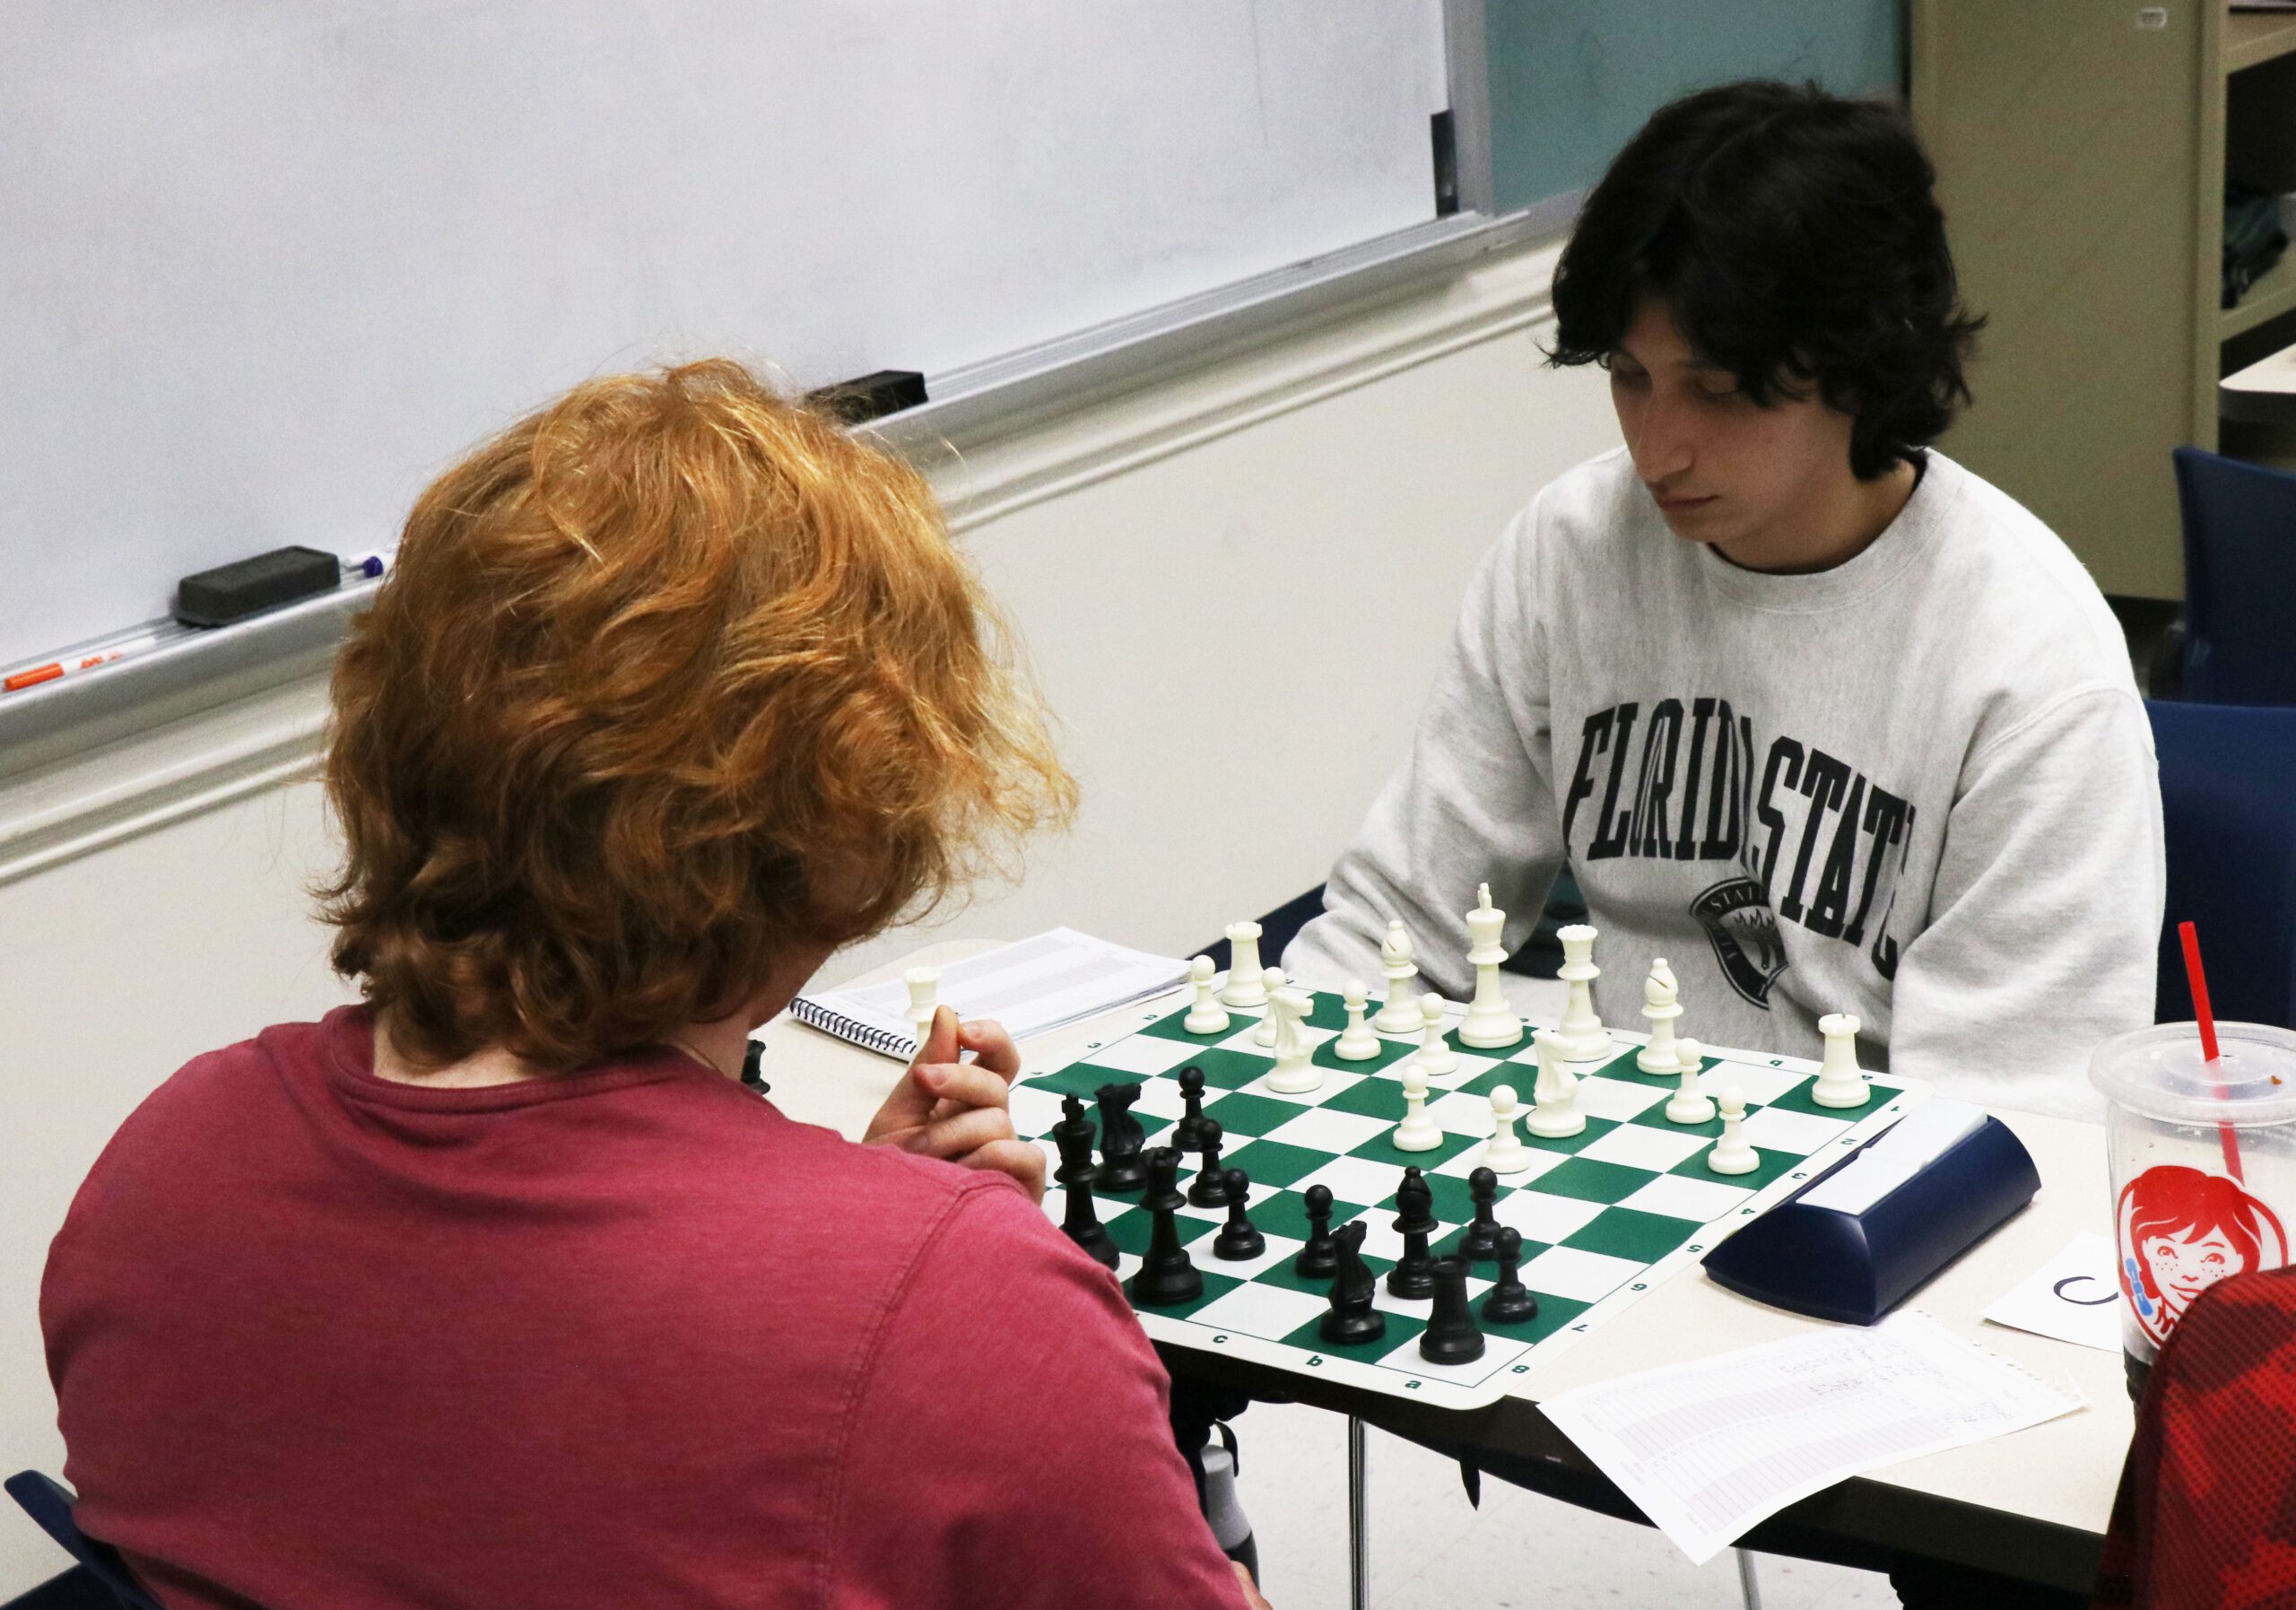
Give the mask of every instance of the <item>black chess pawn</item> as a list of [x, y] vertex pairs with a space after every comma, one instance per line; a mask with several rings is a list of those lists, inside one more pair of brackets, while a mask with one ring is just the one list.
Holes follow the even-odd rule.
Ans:
[[1128, 1194], [1144, 1188], [1149, 1174], [1142, 1156], [1145, 1137], [1144, 1128], [1129, 1111], [1142, 1092], [1139, 1083], [1112, 1083], [1097, 1087], [1095, 1094], [1100, 1115], [1100, 1136], [1102, 1161], [1092, 1181], [1101, 1194]]
[[1201, 1157], [1199, 1171], [1187, 1189], [1186, 1200], [1190, 1205], [1207, 1208], [1223, 1206], [1227, 1201], [1221, 1155], [1225, 1128], [1217, 1118], [1204, 1118], [1197, 1149]]
[[1142, 1204], [1152, 1216], [1150, 1245], [1141, 1267], [1126, 1284], [1126, 1294], [1135, 1304], [1152, 1307], [1170, 1306], [1194, 1300], [1202, 1294], [1203, 1278], [1179, 1241], [1174, 1211], [1184, 1203], [1176, 1183], [1182, 1153], [1175, 1147], [1157, 1147], [1143, 1153], [1147, 1172], [1147, 1194]]
[[1171, 1143], [1187, 1152], [1200, 1148], [1203, 1129], [1207, 1121], [1203, 1111], [1206, 1079], [1201, 1067], [1191, 1064], [1182, 1068], [1176, 1077], [1185, 1103], [1184, 1114], [1175, 1126]]
[[1327, 1345], [1343, 1345], [1372, 1342], [1385, 1336], [1386, 1317], [1374, 1307], [1376, 1278], [1360, 1253], [1369, 1227], [1360, 1219], [1344, 1225], [1334, 1236], [1338, 1268], [1330, 1294], [1330, 1310], [1319, 1320], [1318, 1334]]
[[1310, 1235], [1292, 1266], [1295, 1274], [1303, 1278], [1318, 1278], [1335, 1275], [1338, 1266], [1338, 1248], [1329, 1227], [1334, 1207], [1332, 1193], [1326, 1186], [1310, 1186], [1305, 1194], [1305, 1211], [1310, 1225]]
[[1249, 1190], [1248, 1179], [1243, 1170], [1230, 1167], [1222, 1176], [1229, 1217], [1214, 1241], [1213, 1256], [1221, 1260], [1239, 1261], [1257, 1258], [1266, 1250], [1264, 1234], [1250, 1222], [1247, 1213]]
[[1405, 1238], [1403, 1255], [1387, 1276], [1387, 1286], [1390, 1294], [1405, 1300], [1431, 1297], [1434, 1292], [1433, 1261], [1430, 1249], [1430, 1238], [1441, 1227], [1432, 1215], [1432, 1193], [1418, 1166], [1407, 1167], [1396, 1196], [1398, 1215], [1392, 1226]]
[[1462, 1239], [1457, 1254], [1472, 1262], [1489, 1262], [1496, 1259], [1500, 1227], [1493, 1214], [1498, 1184], [1496, 1172], [1486, 1166], [1473, 1170], [1468, 1180], [1474, 1214]]
[[1095, 1138], [1095, 1128], [1091, 1119], [1085, 1116], [1082, 1097], [1070, 1092], [1062, 1098], [1063, 1118], [1054, 1126], [1051, 1134], [1062, 1161], [1054, 1176], [1054, 1184], [1067, 1185], [1079, 1178], [1091, 1179], [1096, 1169], [1091, 1157]]
[[1419, 1352], [1431, 1363], [1454, 1365], [1470, 1362], [1484, 1354], [1485, 1342], [1475, 1323], [1465, 1289], [1469, 1266], [1463, 1258], [1447, 1257], [1432, 1264], [1433, 1305], [1429, 1325], [1419, 1338]]
[[1507, 1226], [1500, 1234], [1497, 1256], [1500, 1266], [1497, 1283], [1483, 1300], [1482, 1313], [1485, 1324], [1506, 1325], [1523, 1323], [1537, 1317], [1537, 1299], [1520, 1280], [1518, 1273], [1522, 1240], [1519, 1231]]

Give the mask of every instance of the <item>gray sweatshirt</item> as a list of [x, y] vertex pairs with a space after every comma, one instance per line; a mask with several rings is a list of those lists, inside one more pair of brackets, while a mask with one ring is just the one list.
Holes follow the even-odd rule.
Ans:
[[1666, 957], [1682, 988], [1680, 1032], [1715, 1045], [1814, 1057], [1821, 1014], [1856, 1014], [1863, 1059], [1983, 1103], [2086, 1117], [2101, 1111], [2083, 1074], [2100, 1040], [2152, 1022], [2154, 954], [2164, 899], [2161, 808], [2149, 728], [2117, 623], [2085, 570], [2049, 530], [2012, 499], [1935, 451], [1898, 519], [1854, 560], [1817, 575], [1752, 573], [1670, 533], [1621, 448], [1564, 474], [1513, 520], [1481, 566], [1409, 750], [1329, 877], [1326, 907], [1283, 957], [1292, 976], [1329, 988], [1354, 977], [1380, 990], [1378, 947], [1391, 918], [1410, 928], [1424, 987], [1462, 1000], [1473, 990], [1463, 915], [1488, 880], [1514, 950], [1536, 921], [1558, 867], [1573, 866], [1597, 928], [1596, 1008], [1613, 1027], [1642, 1031], [1643, 980], [1654, 956]]

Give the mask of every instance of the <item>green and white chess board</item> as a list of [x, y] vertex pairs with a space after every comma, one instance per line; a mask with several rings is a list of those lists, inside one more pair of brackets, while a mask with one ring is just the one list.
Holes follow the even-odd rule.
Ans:
[[[1153, 1147], [1185, 1111], [1177, 1074], [1192, 1064], [1205, 1075], [1205, 1113], [1224, 1126], [1222, 1165], [1249, 1175], [1249, 1213], [1267, 1248], [1250, 1261], [1222, 1262], [1211, 1252], [1224, 1208], [1181, 1208], [1182, 1238], [1205, 1281], [1201, 1297], [1182, 1306], [1137, 1310], [1149, 1336], [1454, 1407], [1475, 1407], [1498, 1398], [1538, 1360], [1602, 1324], [1653, 1286], [1697, 1260], [1733, 1227], [1792, 1193], [1899, 1118], [1924, 1089], [1917, 1081], [1874, 1078], [1865, 1107], [1821, 1108], [1808, 1095], [1818, 1065], [1796, 1059], [1709, 1050], [1700, 1083], [1711, 1096], [1735, 1086], [1747, 1101], [1743, 1134], [1761, 1157], [1757, 1171], [1731, 1177], [1712, 1172], [1704, 1161], [1722, 1125], [1677, 1126], [1662, 1115], [1679, 1076], [1641, 1074], [1634, 1060], [1642, 1037], [1613, 1032], [1611, 1059], [1574, 1064], [1584, 1132], [1561, 1140], [1523, 1136], [1535, 1155], [1530, 1171], [1501, 1177], [1494, 1215], [1523, 1235], [1521, 1278], [1538, 1298], [1538, 1316], [1516, 1327], [1485, 1327], [1486, 1353], [1469, 1366], [1433, 1366], [1417, 1350], [1431, 1303], [1390, 1297], [1382, 1278], [1402, 1252], [1394, 1197], [1405, 1166], [1419, 1165], [1433, 1190], [1437, 1257], [1454, 1249], [1473, 1214], [1468, 1182], [1491, 1131], [1490, 1092], [1509, 1083], [1527, 1112], [1537, 1072], [1529, 1032], [1509, 1049], [1480, 1051], [1457, 1042], [1461, 1006], [1449, 1008], [1456, 1069], [1430, 1079], [1426, 1110], [1445, 1132], [1436, 1150], [1404, 1153], [1391, 1140], [1405, 1108], [1399, 1071], [1420, 1038], [1383, 1036], [1376, 1060], [1340, 1061], [1332, 1049], [1346, 1016], [1338, 996], [1318, 994], [1303, 1029], [1326, 1079], [1314, 1092], [1282, 1096], [1265, 1089], [1274, 1053], [1252, 1042], [1258, 1014], [1231, 1010], [1228, 1031], [1199, 1037], [1183, 1029], [1186, 999], [1150, 1002], [1114, 1035], [1061, 1068], [1025, 1075], [1011, 1093], [1015, 1128], [1047, 1150], [1048, 1178], [1059, 1161], [1049, 1136], [1070, 1092], [1091, 1106], [1097, 1087], [1117, 1082], [1144, 1086], [1133, 1111]], [[1331, 1227], [1367, 1219], [1366, 1260], [1382, 1277], [1376, 1306], [1387, 1315], [1385, 1336], [1363, 1346], [1330, 1347], [1318, 1335], [1331, 1281], [1300, 1279], [1290, 1266], [1309, 1233], [1303, 1193], [1320, 1183], [1335, 1199]], [[1149, 1245], [1150, 1218], [1135, 1194], [1095, 1197], [1098, 1214], [1121, 1253], [1118, 1277], [1129, 1277]], [[1467, 1287], [1478, 1310], [1498, 1266], [1478, 1262]], [[1052, 1186], [1044, 1206], [1058, 1223], [1065, 1192]], [[1191, 1155], [1180, 1174], [1183, 1190], [1196, 1169]]]

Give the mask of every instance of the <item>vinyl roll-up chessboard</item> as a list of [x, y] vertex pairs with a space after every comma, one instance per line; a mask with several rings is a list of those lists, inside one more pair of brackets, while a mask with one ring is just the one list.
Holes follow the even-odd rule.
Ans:
[[[1457, 1040], [1458, 1006], [1449, 1009], [1456, 1068], [1430, 1079], [1426, 1110], [1445, 1132], [1435, 1150], [1402, 1152], [1392, 1140], [1405, 1107], [1400, 1071], [1420, 1038], [1382, 1035], [1376, 1059], [1342, 1061], [1331, 1045], [1346, 1021], [1339, 996], [1318, 994], [1304, 1026], [1325, 1080], [1313, 1092], [1283, 1096], [1265, 1088], [1274, 1053], [1253, 1042], [1258, 1014], [1231, 1010], [1229, 1030], [1212, 1036], [1185, 1031], [1186, 1000], [1167, 996], [1116, 1019], [1115, 1031], [1065, 1066], [1024, 1077], [1011, 1093], [1014, 1126], [1059, 1162], [1049, 1136], [1066, 1093], [1091, 1101], [1105, 1083], [1141, 1084], [1132, 1112], [1154, 1146], [1185, 1110], [1178, 1073], [1193, 1065], [1205, 1075], [1205, 1115], [1223, 1126], [1222, 1164], [1249, 1176], [1249, 1213], [1266, 1249], [1248, 1261], [1221, 1261], [1212, 1249], [1225, 1208], [1180, 1207], [1181, 1237], [1204, 1279], [1202, 1295], [1180, 1306], [1135, 1309], [1150, 1336], [1455, 1408], [1476, 1407], [1502, 1397], [1543, 1358], [1600, 1327], [1727, 1234], [1887, 1127], [1926, 1090], [1918, 1082], [1874, 1076], [1862, 1108], [1822, 1108], [1810, 1098], [1816, 1063], [1710, 1048], [1700, 1084], [1711, 1096], [1735, 1087], [1746, 1101], [1743, 1136], [1760, 1156], [1753, 1172], [1718, 1175], [1705, 1162], [1723, 1124], [1675, 1125], [1662, 1113], [1679, 1076], [1641, 1073], [1635, 1064], [1641, 1036], [1613, 1032], [1613, 1057], [1573, 1065], [1584, 1131], [1564, 1138], [1524, 1137], [1535, 1154], [1529, 1170], [1501, 1178], [1493, 1215], [1523, 1236], [1520, 1278], [1538, 1298], [1537, 1316], [1516, 1326], [1484, 1326], [1484, 1356], [1468, 1365], [1435, 1366], [1418, 1352], [1431, 1303], [1391, 1297], [1383, 1280], [1402, 1250], [1394, 1196], [1407, 1166], [1421, 1167], [1433, 1190], [1437, 1257], [1455, 1251], [1473, 1214], [1468, 1182], [1492, 1133], [1490, 1092], [1508, 1083], [1527, 1101], [1537, 1075], [1530, 1034], [1507, 1050], [1478, 1050]], [[1332, 1281], [1300, 1277], [1291, 1266], [1309, 1234], [1305, 1192], [1320, 1184], [1334, 1195], [1333, 1227], [1366, 1220], [1365, 1261], [1383, 1278], [1375, 1302], [1387, 1319], [1377, 1342], [1335, 1348], [1318, 1336]], [[1096, 1211], [1119, 1250], [1118, 1277], [1129, 1277], [1147, 1249], [1151, 1220], [1136, 1193], [1096, 1197]], [[1498, 1271], [1488, 1262], [1474, 1264], [1467, 1292], [1478, 1307]], [[1048, 1191], [1046, 1211], [1060, 1220], [1064, 1192]]]

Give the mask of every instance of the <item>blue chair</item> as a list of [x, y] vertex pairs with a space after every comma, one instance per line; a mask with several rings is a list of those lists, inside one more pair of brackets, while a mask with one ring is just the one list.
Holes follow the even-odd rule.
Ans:
[[34, 1521], [79, 1562], [73, 1569], [7, 1602], [0, 1610], [163, 1610], [141, 1586], [114, 1549], [81, 1533], [74, 1519], [74, 1494], [39, 1471], [24, 1471], [6, 1479], [4, 1488]]
[[2296, 598], [2296, 475], [2190, 448], [2174, 450], [2183, 532], [2187, 604], [2184, 658], [2179, 696], [2210, 703], [2296, 705], [2296, 631], [2292, 633], [2289, 604]]
[[2213, 1009], [2222, 1018], [2296, 1028], [2296, 709], [2153, 701], [2148, 704], [2160, 764], [2167, 863], [2166, 920], [2158, 957], [2156, 1021], [2189, 1021], [2194, 1014], [2176, 927], [2193, 920], [2202, 944]]

